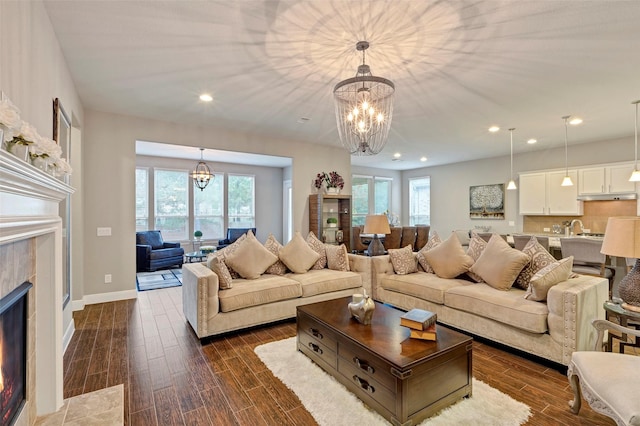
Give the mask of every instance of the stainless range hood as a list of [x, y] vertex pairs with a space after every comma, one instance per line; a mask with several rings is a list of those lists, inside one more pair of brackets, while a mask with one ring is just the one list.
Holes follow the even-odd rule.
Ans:
[[577, 197], [577, 201], [596, 201], [617, 200], [637, 200], [637, 193], [626, 193], [624, 194], [604, 194], [582, 195]]

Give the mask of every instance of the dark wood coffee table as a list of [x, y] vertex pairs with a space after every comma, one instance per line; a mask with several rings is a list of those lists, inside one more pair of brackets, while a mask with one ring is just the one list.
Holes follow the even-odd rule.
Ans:
[[404, 312], [377, 302], [371, 325], [367, 326], [361, 324], [351, 317], [347, 306], [352, 298], [341, 298], [297, 307], [297, 348], [349, 389], [369, 406], [395, 425], [414, 425], [460, 399], [472, 395], [472, 338], [441, 326], [437, 326], [437, 342], [409, 338], [409, 329], [400, 325], [400, 317]]

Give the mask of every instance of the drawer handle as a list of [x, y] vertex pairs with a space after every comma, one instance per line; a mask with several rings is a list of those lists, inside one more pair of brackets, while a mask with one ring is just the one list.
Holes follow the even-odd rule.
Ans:
[[371, 393], [375, 393], [375, 388], [369, 384], [366, 380], [362, 379], [356, 375], [354, 375], [353, 378], [356, 383], [363, 389]]
[[323, 335], [318, 330], [314, 328], [310, 328], [309, 330], [313, 336], [319, 339], [323, 339]]
[[363, 370], [364, 370], [370, 374], [374, 374], [376, 370], [365, 361], [361, 361], [359, 358], [355, 357], [354, 356], [353, 360], [356, 365]]
[[313, 351], [321, 355], [323, 354], [323, 350], [317, 345], [310, 342], [308, 345]]

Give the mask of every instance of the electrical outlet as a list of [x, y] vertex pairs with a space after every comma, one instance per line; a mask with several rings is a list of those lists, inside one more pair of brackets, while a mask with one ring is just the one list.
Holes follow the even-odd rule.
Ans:
[[112, 275], [110, 274], [105, 274], [104, 278], [104, 282], [107, 283], [111, 283], [112, 281]]
[[111, 227], [98, 227], [97, 230], [97, 236], [111, 236]]
[[550, 232], [551, 231], [550, 228], [543, 228], [543, 231], [546, 232]]

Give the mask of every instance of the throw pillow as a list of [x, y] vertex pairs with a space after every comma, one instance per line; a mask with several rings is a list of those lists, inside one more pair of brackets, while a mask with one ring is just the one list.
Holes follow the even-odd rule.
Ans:
[[471, 266], [470, 270], [482, 278], [490, 286], [500, 290], [509, 290], [519, 274], [524, 267], [530, 260], [529, 255], [513, 248], [499, 235], [493, 234], [482, 253], [476, 262]]
[[[271, 233], [264, 245], [266, 249], [276, 256], [278, 256], [281, 248], [283, 247]], [[266, 269], [265, 273], [269, 274], [278, 275], [283, 275], [287, 272], [287, 268], [282, 261], [278, 259], [274, 264], [270, 266]]]
[[280, 260], [294, 273], [305, 273], [312, 267], [319, 258], [319, 254], [312, 249], [302, 237], [299, 232], [296, 232], [292, 240], [280, 250], [279, 255]]
[[243, 234], [242, 236], [238, 238], [235, 242], [224, 248], [219, 252], [222, 254], [222, 258], [226, 265], [232, 278], [240, 278], [240, 275], [227, 264], [226, 257], [230, 255], [237, 250], [241, 243], [247, 238], [247, 234]]
[[515, 285], [520, 288], [526, 290], [528, 289], [531, 278], [539, 271], [545, 267], [557, 261], [537, 240], [533, 235], [522, 250], [522, 252], [530, 256], [530, 261], [523, 269], [518, 276]]
[[573, 256], [568, 257], [548, 265], [540, 270], [531, 278], [529, 286], [525, 295], [525, 299], [536, 301], [546, 301], [548, 292], [551, 287], [559, 283], [568, 279], [572, 275], [573, 260]]
[[432, 236], [424, 247], [419, 251], [416, 256], [419, 263], [425, 272], [434, 273], [434, 271], [427, 261], [424, 255], [426, 252], [432, 249], [442, 242], [438, 234], [434, 231]]
[[[468, 248], [466, 253], [473, 259], [474, 263], [477, 261], [483, 251], [486, 247], [487, 243], [483, 238], [474, 231], [472, 231], [470, 240]], [[467, 275], [474, 281], [479, 283], [483, 282], [482, 278], [478, 275], [471, 271], [467, 271]]]
[[413, 273], [417, 272], [417, 262], [416, 258], [413, 253], [412, 246], [408, 245], [400, 249], [390, 249], [388, 250], [391, 262], [395, 273], [400, 275], [404, 275]]
[[311, 268], [315, 270], [324, 269], [327, 265], [327, 259], [325, 251], [325, 246], [323, 242], [318, 239], [312, 231], [310, 231], [307, 237], [306, 241], [310, 248], [314, 250], [319, 256], [318, 260], [315, 263]]
[[207, 259], [207, 266], [218, 276], [219, 284], [219, 289], [228, 289], [232, 288], [232, 278], [228, 269], [223, 260], [223, 256], [216, 254], [212, 254]]
[[327, 261], [328, 268], [332, 270], [341, 271], [350, 271], [349, 263], [348, 254], [345, 244], [341, 244], [340, 246], [325, 244], [325, 249]]
[[249, 279], [256, 279], [265, 272], [266, 269], [277, 261], [278, 257], [273, 254], [262, 245], [249, 229], [247, 236], [237, 249], [230, 254], [225, 256], [225, 262], [238, 272], [242, 278]]
[[458, 238], [455, 232], [452, 232], [450, 236], [446, 240], [424, 254], [426, 260], [431, 266], [438, 277], [450, 279], [455, 277], [468, 271], [473, 264], [473, 259], [467, 255]]

